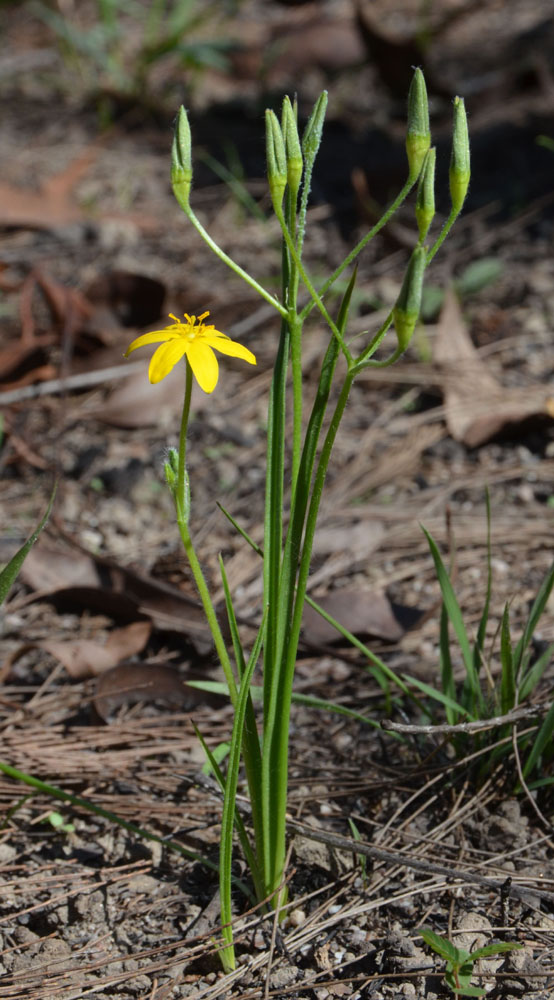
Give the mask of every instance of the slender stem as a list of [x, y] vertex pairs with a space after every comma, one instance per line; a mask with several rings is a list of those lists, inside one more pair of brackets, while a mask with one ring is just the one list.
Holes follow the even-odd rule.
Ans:
[[[276, 209], [276, 214], [281, 225], [284, 238], [292, 259], [297, 267], [301, 277], [315, 304], [323, 316], [338, 342], [349, 363], [352, 363], [352, 357], [337, 326], [332, 319], [319, 294], [316, 290], [303, 265], [298, 255], [296, 247], [287, 227], [282, 211]], [[305, 307], [298, 318], [301, 327], [304, 319]]]
[[[318, 292], [319, 297], [323, 296], [337, 279], [367, 245], [381, 230], [385, 226], [407, 196], [417, 180], [417, 176], [413, 178], [409, 176], [402, 190], [373, 228], [365, 235], [321, 287]], [[312, 301], [308, 302], [300, 314], [301, 321], [303, 321], [317, 303], [316, 298]]]
[[354, 366], [355, 372], [362, 370], [369, 358], [371, 358], [381, 343], [389, 329], [393, 318], [393, 312], [391, 310], [381, 326], [368, 345], [356, 361]]
[[200, 235], [217, 257], [238, 275], [266, 301], [271, 305], [284, 317], [288, 316], [287, 309], [231, 258], [222, 250], [205, 229], [185, 199], [179, 196], [178, 188], [174, 188], [174, 193], [178, 203]]
[[186, 360], [186, 370], [185, 393], [181, 421], [179, 441], [178, 471], [177, 486], [175, 497], [175, 501], [178, 519], [185, 521], [187, 516], [187, 493], [186, 470], [186, 448], [188, 424], [192, 391], [192, 370], [187, 357]]
[[237, 693], [236, 683], [229, 656], [217, 617], [203, 573], [191, 539], [187, 523], [178, 516], [177, 518], [179, 530], [185, 551], [191, 568], [218, 656], [228, 685], [232, 704], [236, 705]]
[[272, 708], [273, 728], [269, 756], [269, 774], [272, 780], [270, 795], [272, 823], [271, 830], [271, 878], [268, 884], [271, 891], [276, 891], [281, 883], [286, 847], [286, 807], [287, 803], [289, 726], [293, 679], [313, 542], [323, 487], [332, 449], [355, 375], [350, 371], [347, 375], [335, 407], [322, 449], [317, 468], [307, 517], [304, 543], [302, 551], [293, 616], [287, 636], [286, 650], [283, 650], [284, 661], [281, 666], [279, 688], [275, 690]]
[[[290, 257], [289, 275], [287, 293], [287, 304], [289, 311], [289, 320], [291, 355], [293, 414], [293, 428], [291, 466], [291, 495], [295, 492], [300, 461], [302, 444], [302, 421], [303, 405], [302, 382], [302, 324], [297, 321], [297, 300], [298, 296], [300, 255], [296, 254]], [[288, 188], [287, 195], [286, 208], [288, 221], [287, 230], [292, 246], [296, 246], [297, 232], [297, 221], [296, 216], [297, 194]]]
[[452, 209], [443, 227], [439, 236], [430, 251], [428, 252], [426, 260], [426, 266], [430, 263], [440, 248], [446, 238], [458, 216], [461, 213]]
[[[290, 324], [283, 318], [279, 346], [275, 362], [268, 407], [268, 434], [266, 457], [266, 486], [264, 528], [264, 606], [268, 609], [267, 626], [263, 654], [263, 678], [264, 700], [261, 786], [262, 793], [263, 851], [263, 868], [267, 891], [270, 891], [269, 874], [272, 868], [271, 851], [271, 834], [273, 823], [270, 794], [271, 782], [267, 725], [278, 677], [284, 637], [279, 628], [280, 607], [281, 603], [280, 578], [283, 530], [284, 464], [286, 429], [286, 386], [290, 347]], [[283, 243], [282, 262], [283, 294], [286, 298], [289, 283], [289, 271], [290, 259]]]
[[201, 567], [192, 542], [188, 526], [189, 506], [187, 495], [188, 489], [186, 478], [186, 441], [192, 389], [192, 371], [187, 358], [185, 392], [180, 429], [177, 486], [175, 493], [175, 502], [178, 527], [186, 554], [193, 574], [209, 627], [228, 686], [232, 703], [235, 705], [237, 697], [237, 688], [229, 656], [217, 617]]

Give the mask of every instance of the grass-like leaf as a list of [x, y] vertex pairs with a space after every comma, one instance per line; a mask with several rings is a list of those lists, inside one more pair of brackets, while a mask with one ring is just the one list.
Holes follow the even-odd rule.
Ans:
[[516, 647], [514, 654], [514, 666], [516, 678], [518, 680], [524, 653], [531, 641], [534, 632], [539, 620], [542, 615], [551, 592], [554, 585], [554, 561], [543, 581], [532, 607], [522, 635]]
[[57, 483], [53, 490], [45, 513], [39, 524], [24, 544], [16, 553], [4, 568], [0, 574], [0, 605], [3, 603], [7, 596], [20, 571], [26, 557], [31, 548], [36, 541], [47, 522], [51, 512], [55, 497], [57, 487]]
[[[459, 605], [452, 586], [450, 579], [439, 552], [437, 545], [429, 532], [423, 527], [424, 533], [427, 539], [435, 566], [436, 573], [447, 614], [456, 635], [462, 655], [466, 671], [466, 681], [469, 697], [471, 702], [471, 713], [478, 709], [480, 713], [484, 713], [484, 702], [479, 683], [478, 675], [475, 669], [473, 655]], [[466, 705], [466, 709], [470, 707]]]
[[500, 638], [501, 636], [500, 649], [501, 671], [500, 698], [500, 706], [502, 714], [506, 713], [514, 707], [516, 691], [512, 645], [509, 620], [509, 606], [507, 602], [502, 615]]
[[247, 708], [250, 698], [250, 686], [253, 673], [259, 657], [265, 630], [265, 618], [264, 618], [241, 680], [236, 704], [225, 788], [221, 830], [220, 863], [219, 872], [223, 937], [225, 945], [219, 953], [225, 970], [230, 971], [235, 968], [235, 959], [233, 941], [231, 892], [232, 884], [232, 854], [233, 836], [236, 814], [235, 805], [244, 729]]

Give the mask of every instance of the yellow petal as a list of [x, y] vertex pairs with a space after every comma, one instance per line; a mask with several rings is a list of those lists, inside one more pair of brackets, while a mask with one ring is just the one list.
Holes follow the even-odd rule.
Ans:
[[164, 378], [182, 358], [187, 349], [187, 343], [182, 337], [163, 344], [155, 351], [151, 359], [149, 367], [149, 379], [152, 384], [156, 384]]
[[211, 393], [216, 387], [218, 379], [219, 368], [217, 359], [211, 347], [207, 344], [205, 339], [201, 338], [190, 342], [187, 347], [187, 357], [195, 377], [202, 390], [207, 393]]
[[223, 354], [241, 359], [255, 365], [257, 363], [254, 354], [241, 344], [232, 340], [224, 335], [215, 335], [206, 333], [202, 339], [213, 348], [219, 351]]
[[174, 339], [178, 336], [175, 331], [170, 328], [141, 335], [132, 342], [125, 352], [124, 357], [128, 357], [130, 353], [140, 347], [154, 343], [160, 343]]

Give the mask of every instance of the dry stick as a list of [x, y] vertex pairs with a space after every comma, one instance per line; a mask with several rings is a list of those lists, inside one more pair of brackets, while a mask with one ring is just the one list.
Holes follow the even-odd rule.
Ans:
[[521, 785], [527, 798], [539, 819], [550, 832], [553, 828], [552, 824], [548, 821], [541, 811], [530, 792], [525, 780], [523, 773], [517, 740], [517, 725], [515, 725], [512, 732], [512, 741], [514, 754], [518, 776]]
[[[450, 879], [458, 879], [473, 884], [477, 884], [496, 892], [506, 892], [507, 882], [489, 879], [475, 873], [471, 874], [454, 868], [421, 861], [399, 852], [379, 849], [360, 841], [356, 841], [334, 834], [318, 830], [293, 820], [287, 820], [287, 826], [293, 831], [315, 841], [355, 854], [361, 854], [388, 863], [399, 864], [429, 874], [441, 875]], [[530, 892], [547, 902], [554, 903], [554, 893], [512, 885], [508, 888], [510, 893], [520, 898], [525, 898]]]
[[518, 708], [504, 715], [492, 717], [488, 719], [450, 725], [446, 724], [432, 725], [416, 725], [396, 723], [391, 720], [382, 720], [380, 724], [383, 730], [409, 734], [425, 734], [423, 735], [466, 733], [477, 732], [516, 722], [523, 718], [539, 716], [546, 713], [551, 706], [546, 703], [538, 705]]

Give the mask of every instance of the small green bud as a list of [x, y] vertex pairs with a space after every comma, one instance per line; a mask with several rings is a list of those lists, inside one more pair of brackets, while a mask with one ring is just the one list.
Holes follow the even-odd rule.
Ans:
[[284, 137], [286, 154], [288, 184], [294, 197], [298, 191], [301, 182], [303, 169], [303, 159], [297, 125], [297, 117], [289, 98], [285, 95], [282, 111], [282, 133]]
[[172, 145], [171, 160], [171, 181], [174, 193], [181, 206], [188, 206], [193, 173], [192, 169], [191, 136], [190, 126], [185, 108], [181, 106], [178, 113], [176, 126]]
[[420, 313], [423, 279], [426, 263], [426, 249], [419, 245], [413, 250], [404, 278], [400, 292], [393, 310], [393, 320], [397, 335], [399, 347], [404, 351], [408, 346], [415, 328]]
[[177, 484], [179, 461], [177, 448], [169, 447], [167, 458], [164, 464], [164, 472], [167, 485], [173, 496]]
[[435, 197], [434, 192], [436, 149], [431, 147], [426, 156], [420, 176], [416, 201], [415, 212], [419, 231], [420, 243], [424, 242], [435, 214]]
[[461, 211], [468, 189], [470, 178], [470, 152], [467, 119], [463, 98], [455, 97], [454, 102], [454, 114], [452, 148], [449, 175], [449, 179], [452, 208], [457, 214]]
[[287, 165], [285, 145], [278, 120], [273, 110], [267, 109], [265, 114], [266, 126], [266, 156], [268, 181], [272, 200], [275, 210], [280, 209], [287, 181]]
[[430, 147], [431, 139], [427, 93], [424, 76], [420, 68], [416, 68], [410, 87], [408, 97], [408, 112], [406, 146], [409, 168], [409, 178], [415, 181], [419, 175], [427, 152]]
[[328, 92], [324, 90], [320, 95], [315, 104], [310, 117], [304, 131], [302, 139], [302, 151], [307, 162], [312, 166], [320, 146], [324, 121], [328, 102]]

